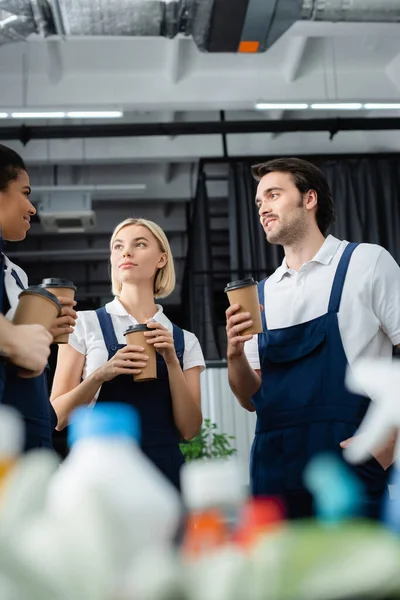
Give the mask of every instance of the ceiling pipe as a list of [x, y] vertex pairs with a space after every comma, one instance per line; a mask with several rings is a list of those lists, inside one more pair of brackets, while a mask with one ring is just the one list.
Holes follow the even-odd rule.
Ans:
[[367, 118], [363, 117], [356, 118], [297, 119], [283, 120], [264, 120], [188, 122], [152, 123], [81, 125], [64, 125], [5, 127], [0, 127], [0, 140], [18, 140], [25, 145], [32, 140], [44, 139], [103, 138], [166, 136], [204, 135], [218, 135], [264, 133], [318, 132], [327, 131], [331, 137], [341, 131], [369, 131], [400, 130], [400, 117]]

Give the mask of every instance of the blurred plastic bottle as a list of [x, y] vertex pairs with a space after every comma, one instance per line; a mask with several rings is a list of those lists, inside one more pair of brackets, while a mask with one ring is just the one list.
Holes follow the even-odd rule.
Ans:
[[174, 536], [179, 521], [181, 510], [180, 498], [176, 490], [144, 455], [137, 444], [140, 433], [139, 417], [136, 411], [126, 404], [112, 403], [100, 403], [93, 408], [81, 407], [73, 413], [69, 429], [69, 442], [72, 447], [70, 454], [61, 466], [50, 485], [48, 497], [49, 509], [58, 517], [71, 519], [80, 506], [95, 495], [101, 503], [105, 526], [109, 531], [109, 537], [117, 571], [122, 574], [136, 555], [146, 549], [168, 544]]
[[361, 481], [354, 475], [343, 461], [335, 453], [320, 453], [312, 458], [306, 467], [304, 474], [304, 481], [309, 491], [314, 496], [314, 507], [318, 520], [327, 524], [335, 525], [345, 520], [361, 516], [364, 497], [364, 487]]
[[0, 494], [5, 480], [12, 469], [15, 465], [18, 458], [22, 452], [24, 444], [24, 424], [18, 412], [9, 406], [1, 405], [0, 408]]
[[400, 466], [399, 462], [396, 462], [393, 467], [391, 472], [389, 489], [383, 502], [382, 511], [382, 519], [387, 528], [397, 534], [400, 534]]
[[255, 498], [251, 498], [245, 503], [240, 512], [239, 522], [234, 535], [234, 539], [237, 544], [244, 549], [248, 549], [254, 546], [259, 540], [264, 535], [284, 524], [285, 512], [284, 504], [279, 498], [271, 497], [259, 497]]
[[188, 511], [182, 549], [184, 555], [188, 557], [197, 557], [228, 544], [232, 538], [232, 534], [237, 522], [239, 511], [247, 495], [242, 476], [240, 465], [234, 460], [220, 460], [202, 461], [198, 460], [185, 464], [181, 472], [181, 484], [184, 503]]

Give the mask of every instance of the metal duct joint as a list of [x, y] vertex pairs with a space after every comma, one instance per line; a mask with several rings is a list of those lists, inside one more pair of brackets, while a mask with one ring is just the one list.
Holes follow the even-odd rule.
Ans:
[[0, 45], [15, 41], [20, 41], [24, 40], [34, 33], [39, 34], [44, 37], [49, 35], [55, 32], [51, 9], [47, 0], [0, 0]]
[[399, 0], [303, 0], [301, 19], [316, 20], [338, 22], [336, 21], [359, 22], [400, 22], [400, 5]]

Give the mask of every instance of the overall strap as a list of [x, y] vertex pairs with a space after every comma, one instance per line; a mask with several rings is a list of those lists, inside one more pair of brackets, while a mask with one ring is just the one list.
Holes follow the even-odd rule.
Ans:
[[355, 249], [360, 244], [356, 243], [349, 243], [346, 247], [342, 255], [337, 267], [331, 292], [328, 309], [329, 314], [332, 312], [337, 313], [339, 310], [342, 293], [346, 276], [351, 257]]
[[266, 331], [267, 329], [267, 325], [266, 321], [264, 293], [265, 285], [267, 278], [266, 278], [259, 282], [258, 285], [258, 291], [259, 303], [262, 305], [263, 309], [261, 312], [261, 318], [263, 330]]
[[18, 286], [21, 290], [24, 290], [25, 288], [17, 272], [13, 269], [11, 269], [11, 274], [15, 280]]
[[101, 307], [95, 311], [99, 321], [105, 344], [109, 353], [109, 354], [113, 353], [117, 350], [119, 345], [114, 329], [112, 321], [110, 314], [106, 311], [105, 307]]
[[181, 367], [183, 367], [183, 357], [185, 348], [184, 335], [184, 331], [173, 323], [173, 335], [174, 343], [176, 354], [179, 360]]

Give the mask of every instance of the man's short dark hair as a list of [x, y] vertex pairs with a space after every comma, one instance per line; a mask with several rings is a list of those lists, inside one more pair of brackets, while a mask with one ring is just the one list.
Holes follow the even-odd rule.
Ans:
[[17, 178], [20, 171], [26, 171], [26, 167], [21, 157], [13, 150], [5, 146], [0, 144], [0, 191], [5, 190], [10, 182], [11, 181]]
[[317, 194], [318, 203], [317, 207], [316, 218], [317, 224], [322, 234], [325, 234], [330, 225], [334, 222], [335, 218], [333, 201], [330, 189], [327, 180], [321, 171], [313, 164], [305, 160], [297, 158], [279, 158], [255, 165], [251, 168], [253, 177], [259, 182], [266, 174], [273, 172], [283, 172], [290, 173], [294, 183], [300, 192], [303, 194], [310, 190], [314, 190]]

